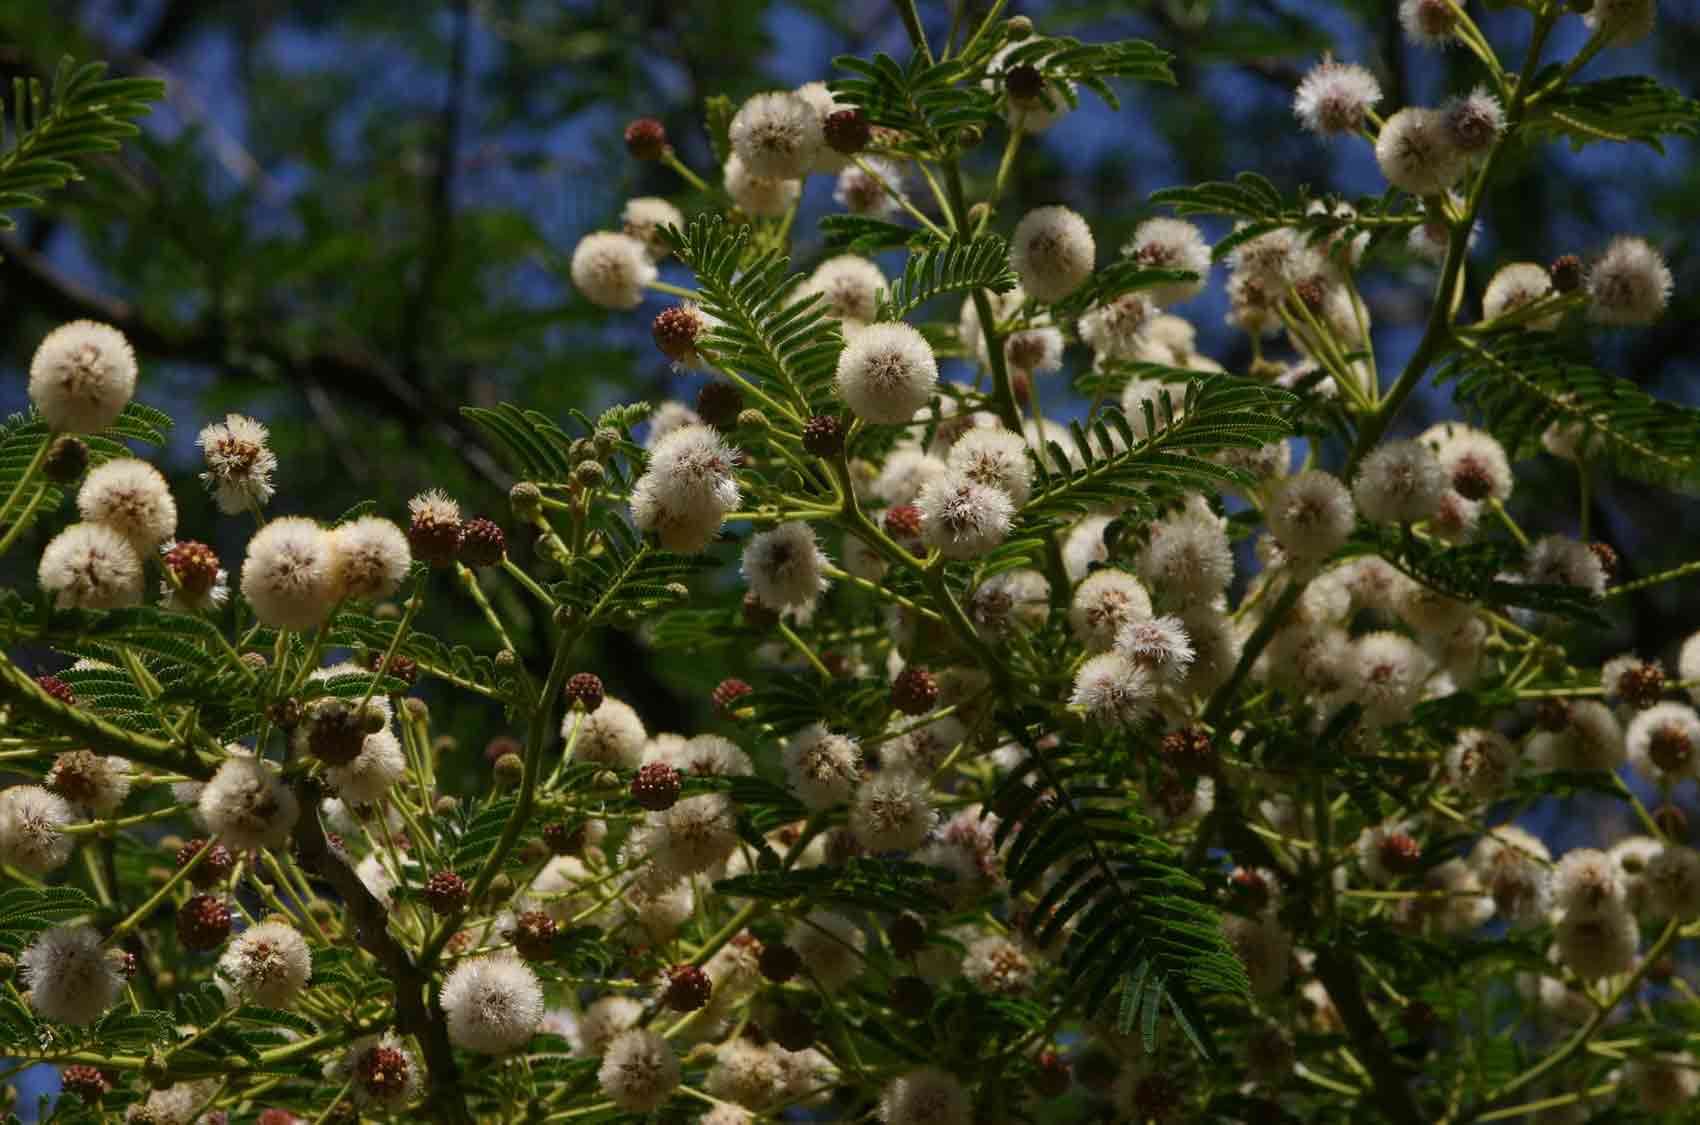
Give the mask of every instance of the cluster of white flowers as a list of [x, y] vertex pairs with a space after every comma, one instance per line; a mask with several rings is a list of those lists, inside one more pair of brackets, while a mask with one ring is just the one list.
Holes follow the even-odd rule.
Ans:
[[[255, 519], [233, 591], [211, 547], [185, 538], [166, 476], [139, 457], [102, 455], [79, 477], [75, 516], [39, 552], [41, 598], [94, 655], [32, 681], [3, 657], [5, 764], [22, 778], [0, 791], [0, 867], [46, 889], [41, 919], [18, 911], [17, 994], [37, 1019], [41, 1055], [90, 1058], [50, 1024], [98, 1027], [142, 970], [131, 1004], [210, 975], [230, 1007], [125, 1068], [128, 1120], [189, 1122], [254, 1105], [249, 1071], [289, 1064], [276, 1085], [318, 1083], [313, 1111], [416, 1117], [460, 1097], [473, 1117], [699, 1113], [711, 1125], [851, 1112], [892, 1125], [946, 1125], [1025, 1114], [1079, 1082], [1098, 1113], [1136, 1121], [1368, 1116], [1403, 1092], [1414, 1120], [1439, 1101], [1402, 1064], [1502, 1030], [1552, 1049], [1554, 1080], [1600, 1079], [1651, 1114], [1691, 1108], [1700, 1067], [1668, 1034], [1591, 1038], [1625, 1011], [1657, 1012], [1667, 960], [1700, 923], [1700, 864], [1680, 802], [1700, 778], [1700, 631], [1676, 655], [1623, 652], [1594, 666], [1566, 656], [1566, 614], [1603, 607], [1618, 578], [1615, 552], [1544, 512], [1524, 531], [1518, 460], [1539, 448], [1591, 471], [1610, 444], [1578, 417], [1517, 443], [1493, 421], [1397, 428], [1410, 379], [1384, 388], [1361, 275], [1379, 226], [1448, 267], [1416, 364], [1505, 338], [1541, 344], [1575, 328], [1646, 325], [1666, 308], [1674, 277], [1651, 243], [1620, 236], [1591, 262], [1507, 262], [1486, 273], [1477, 325], [1452, 326], [1486, 171], [1533, 96], [1504, 82], [1386, 113], [1373, 71], [1326, 57], [1299, 82], [1292, 111], [1312, 134], [1367, 142], [1393, 190], [1370, 216], [1328, 197], [1210, 239], [1185, 218], [1145, 218], [1104, 266], [1088, 220], [1060, 203], [1012, 215], [939, 188], [935, 158], [822, 83], [755, 95], [730, 114], [720, 185], [760, 255], [788, 241], [807, 176], [832, 177], [834, 205], [930, 239], [1008, 247], [1000, 279], [965, 295], [953, 323], [914, 322], [880, 263], [837, 252], [763, 295], [761, 316], [659, 279], [693, 262], [686, 215], [668, 198], [638, 195], [571, 253], [571, 284], [593, 305], [630, 312], [657, 289], [685, 297], [650, 324], [673, 376], [705, 379], [697, 403], [611, 411], [578, 441], [536, 421], [539, 461], [567, 461], [509, 494], [536, 547], [509, 561], [501, 528], [435, 488], [413, 497], [404, 520], [268, 515], [280, 462], [260, 421], [233, 413], [199, 432], [204, 481], [220, 513]], [[1012, 18], [951, 61], [1009, 147], [1066, 119], [1092, 55]], [[116, 329], [80, 321], [50, 334], [31, 363], [29, 394], [53, 444], [111, 427], [135, 393], [137, 362]], [[586, 634], [630, 627], [636, 644], [685, 650], [676, 679], [705, 689], [713, 726], [655, 707], [652, 671], [621, 657], [622, 683], [568, 667]], [[1554, 846], [1521, 813], [1582, 788], [1622, 794], [1636, 818]], [[458, 739], [432, 733], [431, 708], [453, 688], [524, 729], [449, 767]], [[1210, 356], [1178, 307], [1204, 293], [1224, 259], [1228, 324], [1250, 349], [1241, 375]], [[1396, 18], [1414, 44], [1487, 49], [1453, 0], [1402, 0]], [[1216, 1070], [1111, 1018], [1121, 1012], [1207, 1021], [1225, 1049]], [[142, 889], [113, 878], [118, 831], [193, 825]], [[223, 1085], [184, 1046], [217, 1048], [271, 1008], [292, 1013]], [[451, 591], [472, 606], [489, 657], [420, 633], [422, 605]], [[1517, 962], [1520, 1022], [1480, 1024], [1472, 965]], [[1654, 16], [1647, 0], [1598, 0], [1587, 17], [1599, 46], [1645, 36]], [[628, 147], [702, 185], [647, 118], [627, 131]], [[154, 576], [181, 631], [124, 633]], [[66, 1067], [64, 1089], [98, 1102], [110, 1077]], [[1595, 1103], [1586, 1085], [1529, 1104], [1542, 1113]], [[1069, 370], [1092, 400], [1047, 419]], [[514, 637], [560, 645], [536, 675]], [[537, 1092], [566, 1072], [582, 1105]], [[1099, 1019], [1081, 1008], [1083, 969], [1095, 975]], [[1200, 972], [1149, 972], [1195, 953]], [[936, 216], [908, 193], [934, 187]]]

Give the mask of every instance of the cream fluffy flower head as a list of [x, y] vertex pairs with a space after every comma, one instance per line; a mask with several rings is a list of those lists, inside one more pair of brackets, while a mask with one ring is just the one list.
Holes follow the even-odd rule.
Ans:
[[317, 626], [328, 616], [336, 599], [337, 562], [334, 538], [314, 521], [303, 517], [280, 517], [263, 526], [250, 541], [241, 572], [241, 590], [261, 622], [278, 629], [305, 630]]
[[948, 1072], [933, 1066], [924, 1066], [906, 1072], [892, 1079], [881, 1092], [877, 1112], [884, 1125], [968, 1125], [973, 1119], [973, 1102], [963, 1084]]
[[1437, 110], [1421, 107], [1406, 107], [1385, 120], [1376, 142], [1375, 155], [1384, 176], [1393, 186], [1417, 195], [1437, 195], [1452, 187], [1462, 175], [1467, 165], [1466, 157], [1454, 144], [1447, 128], [1445, 115]]
[[1112, 647], [1120, 630], [1132, 622], [1151, 619], [1153, 607], [1149, 593], [1133, 574], [1107, 567], [1090, 573], [1077, 587], [1071, 600], [1068, 616], [1070, 626], [1076, 638], [1091, 652], [1104, 652]]
[[1672, 275], [1661, 254], [1642, 238], [1623, 236], [1614, 239], [1586, 274], [1586, 288], [1590, 301], [1589, 316], [1598, 323], [1619, 326], [1649, 325], [1663, 312], [1673, 287]]
[[734, 115], [729, 128], [730, 140], [734, 153], [754, 175], [779, 179], [797, 179], [809, 173], [824, 142], [821, 114], [808, 100], [790, 92], [769, 92], [750, 97]]
[[92, 1023], [113, 1006], [123, 989], [123, 980], [113, 957], [104, 947], [99, 933], [87, 925], [53, 927], [39, 934], [19, 958], [32, 1009], [48, 1020], [80, 1026]]
[[711, 427], [692, 422], [674, 427], [651, 446], [649, 465], [632, 490], [631, 507], [633, 523], [640, 531], [656, 533], [667, 550], [695, 553], [705, 548], [718, 531], [724, 515], [738, 504], [739, 490], [733, 471], [738, 454]]
[[1308, 131], [1327, 137], [1353, 134], [1362, 126], [1383, 94], [1375, 76], [1364, 67], [1325, 58], [1307, 72], [1296, 89], [1293, 105], [1294, 114]]
[[219, 974], [239, 995], [250, 997], [263, 1006], [279, 1009], [288, 1008], [311, 978], [311, 953], [303, 936], [289, 925], [278, 922], [265, 922], [248, 928], [230, 942], [218, 961]]
[[1409, 523], [1426, 519], [1436, 511], [1447, 488], [1446, 477], [1434, 452], [1418, 441], [1399, 441], [1381, 445], [1369, 454], [1360, 466], [1352, 489], [1358, 510], [1366, 519], [1376, 523]]
[[268, 447], [269, 430], [262, 423], [250, 417], [232, 413], [223, 422], [207, 425], [197, 436], [197, 445], [202, 449], [207, 471], [201, 474], [202, 481], [210, 489], [221, 512], [231, 516], [248, 509], [262, 507], [273, 494], [272, 475], [278, 464], [277, 457]]
[[861, 783], [857, 788], [850, 810], [849, 825], [858, 842], [870, 852], [910, 851], [920, 846], [933, 828], [936, 818], [926, 780], [907, 769], [885, 768]]
[[608, 695], [594, 712], [585, 715], [572, 710], [563, 718], [562, 737], [572, 742], [574, 760], [593, 762], [618, 768], [634, 769], [642, 763], [647, 734], [642, 720], [630, 705]]
[[202, 821], [233, 851], [285, 847], [300, 812], [299, 803], [274, 766], [236, 747], [200, 792], [198, 807]]
[[445, 1014], [449, 1041], [464, 1049], [485, 1054], [502, 1054], [524, 1045], [541, 1025], [545, 1009], [543, 993], [536, 974], [522, 961], [510, 955], [499, 954], [460, 961], [444, 982], [437, 1002]]
[[332, 584], [336, 598], [379, 600], [395, 595], [411, 566], [412, 556], [406, 534], [393, 521], [367, 514], [331, 530], [334, 569]]
[[682, 231], [686, 222], [681, 211], [666, 199], [658, 197], [635, 197], [627, 201], [622, 211], [622, 232], [642, 242], [653, 261], [658, 261], [671, 253], [671, 246], [661, 233], [662, 227], [671, 227]]
[[929, 401], [939, 377], [935, 353], [920, 332], [905, 323], [874, 323], [851, 333], [838, 361], [835, 381], [840, 395], [857, 416], [871, 423], [894, 425], [907, 423]]
[[1086, 220], [1069, 208], [1054, 205], [1033, 209], [1023, 216], [1012, 234], [1010, 245], [1011, 261], [1026, 293], [1041, 302], [1055, 302], [1074, 292], [1092, 273], [1095, 261], [1095, 242]]
[[63, 865], [69, 858], [74, 846], [74, 839], [63, 831], [75, 818], [73, 807], [63, 798], [37, 785], [19, 785], [0, 791], [0, 860], [31, 874], [45, 874]]
[[406, 759], [401, 744], [394, 732], [386, 728], [366, 737], [358, 754], [346, 764], [328, 767], [325, 772], [326, 779], [344, 801], [355, 804], [366, 804], [380, 800], [406, 773]]
[[132, 398], [137, 378], [137, 365], [133, 349], [121, 332], [111, 326], [88, 320], [78, 320], [57, 327], [41, 342], [31, 361], [28, 390], [31, 401], [52, 430], [70, 433], [95, 433], [112, 424]]
[[592, 303], [611, 310], [630, 310], [642, 303], [645, 286], [656, 278], [656, 268], [651, 260], [648, 246], [639, 239], [620, 232], [594, 232], [583, 237], [574, 249], [570, 265], [573, 286]]
[[788, 787], [811, 810], [823, 809], [849, 800], [861, 778], [861, 758], [858, 744], [847, 736], [831, 732], [824, 724], [816, 723], [796, 733], [785, 746], [783, 760]]
[[866, 936], [860, 927], [843, 915], [817, 908], [803, 918], [796, 921], [787, 932], [785, 942], [799, 954], [805, 969], [824, 991], [836, 991], [861, 974], [865, 965], [863, 954], [866, 944]]
[[1155, 304], [1165, 307], [1184, 302], [1200, 294], [1208, 282], [1212, 264], [1211, 249], [1199, 228], [1186, 220], [1164, 217], [1147, 219], [1136, 227], [1132, 239], [1123, 247], [1122, 254], [1149, 268], [1185, 271], [1199, 275], [1195, 281], [1167, 282], [1142, 291]]
[[1155, 706], [1157, 687], [1156, 679], [1143, 667], [1119, 652], [1111, 651], [1090, 657], [1076, 673], [1070, 704], [1081, 709], [1091, 721], [1110, 726], [1137, 724], [1150, 716]]
[[128, 539], [141, 555], [149, 552], [174, 535], [177, 523], [177, 508], [166, 479], [153, 465], [139, 459], [126, 457], [108, 461], [90, 470], [78, 491], [77, 504], [83, 520], [108, 526]]
[[949, 559], [969, 559], [983, 556], [1003, 542], [1008, 533], [1016, 509], [1010, 495], [1001, 489], [984, 485], [957, 470], [950, 470], [923, 487], [915, 502], [920, 511], [923, 542]]
[[829, 583], [823, 569], [831, 563], [818, 546], [813, 529], [804, 521], [790, 521], [751, 537], [743, 553], [741, 571], [752, 593], [765, 605], [774, 609], [811, 606]]
[[632, 1028], [622, 1032], [608, 1044], [597, 1074], [600, 1089], [614, 1103], [628, 1112], [641, 1113], [656, 1109], [666, 1102], [681, 1083], [680, 1064], [671, 1044], [659, 1034], [646, 1028]]
[[1342, 482], [1331, 474], [1318, 470], [1307, 470], [1287, 479], [1277, 486], [1266, 511], [1269, 528], [1286, 552], [1295, 559], [1310, 562], [1321, 561], [1341, 546], [1351, 534], [1357, 514], [1350, 493]]
[[845, 254], [824, 260], [795, 291], [798, 300], [817, 294], [821, 294], [820, 308], [829, 315], [838, 319], [864, 323], [873, 321], [878, 311], [879, 302], [889, 286], [887, 280], [876, 264], [857, 255]]
[[[1491, 321], [1548, 296], [1554, 291], [1549, 271], [1538, 263], [1520, 262], [1501, 267], [1490, 280], [1482, 300], [1484, 321]], [[1561, 317], [1557, 314], [1524, 322], [1524, 326], [1534, 330], [1549, 331], [1556, 327]]]
[[140, 604], [143, 592], [143, 571], [141, 558], [129, 540], [117, 531], [102, 524], [78, 523], [65, 528], [43, 550], [38, 571], [38, 582], [60, 608], [113, 609]]
[[1015, 505], [1022, 505], [1030, 496], [1033, 471], [1026, 441], [1019, 435], [1003, 429], [975, 428], [962, 435], [950, 449], [946, 462], [949, 468], [964, 475], [976, 483], [1003, 491]]
[[782, 217], [801, 194], [801, 181], [797, 179], [757, 175], [735, 151], [723, 165], [723, 181], [725, 189], [739, 210], [752, 217]]

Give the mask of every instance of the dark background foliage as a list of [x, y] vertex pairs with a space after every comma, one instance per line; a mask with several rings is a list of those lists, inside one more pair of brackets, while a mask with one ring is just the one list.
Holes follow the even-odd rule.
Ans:
[[[604, 0], [13, 0], [0, 6], [0, 78], [49, 74], [60, 55], [110, 60], [116, 73], [167, 78], [171, 92], [138, 141], [0, 239], [0, 408], [22, 409], [28, 355], [55, 322], [83, 315], [119, 324], [143, 353], [142, 400], [170, 411], [180, 423], [162, 466], [173, 473], [185, 533], [211, 541], [233, 568], [250, 527], [218, 516], [197, 481], [196, 431], [234, 409], [270, 424], [282, 463], [273, 511], [333, 516], [368, 496], [394, 518], [417, 490], [443, 486], [472, 511], [505, 518], [508, 472], [457, 407], [514, 400], [554, 417], [642, 397], [696, 394], [648, 342], [647, 323], [665, 301], [610, 317], [573, 294], [563, 264], [582, 233], [614, 224], [626, 197], [663, 193], [692, 213], [697, 204], [668, 171], [627, 158], [620, 127], [639, 113], [662, 117], [687, 164], [710, 171], [702, 99], [832, 77], [832, 55], [882, 50], [907, 58], [907, 39], [885, 3]], [[996, 230], [1033, 205], [1064, 201], [1090, 217], [1106, 256], [1144, 216], [1151, 191], [1256, 168], [1288, 193], [1303, 184], [1352, 196], [1380, 193], [1382, 183], [1364, 146], [1329, 146], [1295, 129], [1288, 106], [1296, 79], [1325, 49], [1376, 68], [1392, 105], [1437, 101], [1467, 84], [1466, 55], [1413, 49], [1401, 40], [1391, 0], [1171, 2], [1014, 3], [1045, 31], [1096, 40], [1143, 36], [1176, 53], [1179, 89], [1128, 83], [1119, 114], [1088, 97], [1069, 123], [1023, 150], [1023, 170]], [[1607, 340], [1600, 358], [1606, 368], [1667, 398], [1700, 399], [1699, 167], [1693, 141], [1676, 141], [1665, 156], [1640, 146], [1538, 147], [1513, 162], [1486, 206], [1467, 308], [1497, 264], [1594, 251], [1618, 231], [1642, 232], [1666, 250], [1677, 277], [1677, 300], [1658, 327]], [[1606, 483], [1595, 493], [1592, 530], [1622, 553], [1625, 579], [1695, 556], [1695, 501], [1636, 483]], [[595, 662], [639, 709], [686, 728], [717, 673], [689, 655], [654, 658], [612, 632]], [[1607, 656], [1628, 644], [1664, 656], [1700, 622], [1700, 586], [1680, 582], [1613, 603], [1613, 629], [1584, 641]], [[1587, 75], [1649, 71], [1691, 96], [1700, 43], [1700, 0], [1664, 0], [1653, 40], [1597, 59]], [[1427, 266], [1394, 260], [1368, 282], [1384, 371], [1414, 346], [1433, 281]], [[1515, 511], [1531, 531], [1575, 531], [1577, 487], [1571, 467], [1548, 461], [1520, 466]], [[1180, 310], [1198, 324], [1206, 353], [1243, 370], [1244, 344], [1223, 326], [1221, 287]], [[794, 251], [804, 267], [824, 253], [812, 219], [833, 207], [827, 182], [811, 182]], [[427, 629], [487, 649], [480, 619], [440, 598]], [[438, 717], [461, 736], [470, 762], [501, 716], [440, 706]], [[1507, 48], [1526, 35], [1528, 14], [1508, 8], [1475, 13], [1491, 40]], [[1409, 430], [1454, 409], [1447, 389], [1425, 391], [1400, 423]], [[933, 35], [945, 35], [953, 10], [943, 1], [921, 5]], [[992, 139], [970, 172], [990, 176], [1002, 138]], [[1554, 43], [1573, 52], [1585, 31], [1572, 17]], [[0, 581], [30, 586], [21, 549]]]

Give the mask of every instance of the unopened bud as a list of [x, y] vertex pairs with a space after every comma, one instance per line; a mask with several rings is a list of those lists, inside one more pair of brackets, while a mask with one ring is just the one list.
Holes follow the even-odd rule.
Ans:
[[509, 495], [510, 507], [516, 517], [527, 522], [540, 514], [542, 494], [537, 485], [528, 481], [521, 481], [512, 486]]

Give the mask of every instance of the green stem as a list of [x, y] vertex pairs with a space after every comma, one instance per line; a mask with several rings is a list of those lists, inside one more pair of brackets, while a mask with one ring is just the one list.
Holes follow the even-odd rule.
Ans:
[[394, 636], [386, 650], [355, 712], [361, 713], [374, 695], [379, 680], [386, 676], [415, 616], [423, 603], [427, 572], [422, 572], [416, 582]]
[[[1488, 1096], [1489, 1105], [1528, 1085], [1567, 1061], [1581, 1050], [1604, 1025], [1614, 1009], [1635, 990], [1679, 936], [1680, 923], [1673, 918], [1643, 957], [1637, 967], [1579, 1029], [1561, 1046], [1505, 1083]], [[1490, 1119], [1478, 1116], [1472, 1120]]]
[[190, 876], [196, 867], [210, 854], [218, 839], [215, 833], [189, 860], [170, 876], [153, 895], [116, 925], [107, 936], [105, 943], [110, 947], [116, 947], [150, 913]]

